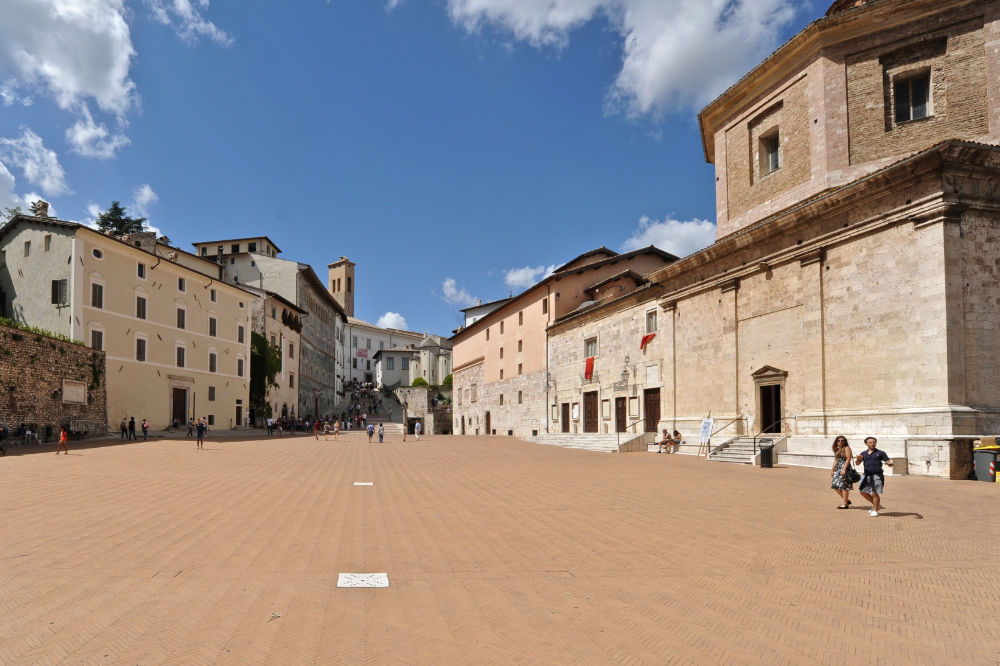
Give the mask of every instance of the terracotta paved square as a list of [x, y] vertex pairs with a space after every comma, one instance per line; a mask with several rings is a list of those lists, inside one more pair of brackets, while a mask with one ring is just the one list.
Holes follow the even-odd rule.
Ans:
[[[189, 439], [74, 449], [69, 457], [38, 453], [0, 458], [0, 662], [7, 664], [80, 664], [607, 663], [1000, 663], [1000, 485], [890, 476], [883, 517], [870, 518], [856, 492], [854, 510], [837, 511], [828, 471], [791, 468], [764, 470], [659, 454], [601, 454], [529, 444], [515, 439], [442, 437], [372, 446], [357, 432], [336, 443], [299, 438], [209, 441], [200, 452]], [[389, 589], [337, 588], [338, 574], [389, 572]]]

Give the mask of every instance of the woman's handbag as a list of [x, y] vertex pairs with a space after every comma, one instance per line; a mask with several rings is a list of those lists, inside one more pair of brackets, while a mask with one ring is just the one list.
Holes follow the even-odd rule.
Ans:
[[856, 483], [860, 481], [862, 477], [856, 470], [854, 467], [848, 467], [846, 476], [848, 480], [852, 483]]

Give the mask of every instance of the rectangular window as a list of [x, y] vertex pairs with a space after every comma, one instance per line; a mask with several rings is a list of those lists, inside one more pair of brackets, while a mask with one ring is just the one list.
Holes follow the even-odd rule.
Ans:
[[759, 140], [760, 172], [761, 176], [772, 173], [780, 168], [780, 141], [778, 129], [776, 128], [765, 136], [761, 136]]
[[499, 371], [499, 378], [502, 380], [504, 377], [504, 370], [501, 368]]
[[485, 331], [485, 335], [486, 341], [489, 341], [490, 337], [490, 331], [488, 327]]
[[185, 279], [181, 277], [182, 278], [178, 278], [178, 291], [182, 292], [186, 292], [186, 288]]
[[137, 277], [142, 279], [146, 279], [146, 265], [141, 262], [137, 264]]
[[402, 368], [403, 370], [407, 370], [409, 369], [410, 359], [406, 358], [404, 358], [400, 361], [402, 361]]
[[256, 243], [249, 243], [248, 246], [248, 252], [256, 252], [257, 246], [256, 248]]
[[51, 248], [51, 241], [52, 237], [51, 234], [49, 234], [44, 236], [44, 251], [48, 252]]
[[207, 418], [209, 427], [210, 426], [214, 426], [215, 424], [215, 419], [214, 414], [209, 414]]
[[358, 345], [358, 340], [357, 336], [352, 336], [352, 347], [357, 349]]
[[518, 391], [518, 404], [523, 404], [523, 391]]
[[517, 366], [517, 374], [520, 375], [522, 374], [522, 367], [523, 367], [521, 363], [520, 362]]
[[209, 386], [208, 389], [208, 400], [211, 401], [215, 401], [216, 395], [216, 388], [213, 386]]
[[97, 284], [92, 284], [91, 300], [91, 304], [93, 308], [103, 309], [103, 285]]
[[499, 333], [502, 335], [504, 332], [504, 323], [502, 320], [499, 325]]
[[214, 317], [209, 317], [209, 335], [213, 337], [217, 337], [217, 319]]
[[523, 342], [522, 340], [518, 340], [518, 352], [522, 352], [523, 350]]
[[893, 90], [895, 106], [895, 121], [899, 123], [925, 118], [929, 116], [930, 80], [930, 72], [926, 71], [917, 75], [912, 75], [905, 78], [896, 78]]
[[368, 360], [366, 362], [366, 368], [367, 370], [371, 370], [371, 362], [372, 361]]
[[136, 338], [136, 345], [135, 358], [137, 361], [144, 362], [146, 359], [146, 340], [142, 338]]
[[237, 359], [237, 375], [242, 378], [244, 374], [244, 359], [240, 358], [241, 359]]
[[294, 388], [295, 386], [295, 378], [294, 374], [290, 373], [289, 376], [289, 388]]
[[347, 293], [351, 293], [352, 291], [352, 279], [349, 275], [347, 278]]
[[584, 357], [595, 357], [597, 354], [597, 338], [596, 337], [585, 340], [585, 344]]
[[546, 298], [542, 300], [542, 313], [547, 315], [548, 311], [548, 301], [547, 296]]
[[25, 241], [24, 244], [24, 257], [29, 257], [30, 255], [30, 248], [31, 242], [29, 241]]
[[276, 307], [272, 306], [271, 311], [271, 315], [272, 319], [276, 319]]
[[646, 334], [655, 333], [657, 330], [657, 314], [656, 310], [651, 310], [646, 313]]
[[68, 283], [67, 279], [51, 280], [51, 292], [52, 304], [61, 305], [66, 305], [68, 302]]
[[500, 394], [499, 395], [499, 404], [502, 406], [504, 403], [504, 397], [502, 393]]
[[270, 339], [271, 345], [272, 347], [276, 347], [276, 338], [273, 334]]
[[352, 367], [355, 369], [357, 369], [357, 358], [353, 358], [352, 361]]
[[238, 254], [240, 250], [240, 246], [238, 243], [234, 243], [231, 247], [231, 252], [234, 254]]
[[147, 298], [140, 296], [136, 296], [136, 317], [139, 319], [147, 319]]
[[103, 331], [97, 330], [91, 330], [91, 347], [96, 350], [103, 350]]
[[295, 356], [295, 349], [294, 344], [289, 343], [288, 352], [289, 358], [294, 358]]
[[208, 371], [213, 373], [217, 371], [217, 355], [214, 353], [210, 353], [208, 361]]
[[394, 362], [395, 358], [390, 357], [388, 358], [387, 359], [387, 369], [390, 370], [394, 370]]
[[472, 384], [471, 387], [471, 400], [472, 402], [476, 402], [478, 398], [477, 388], [477, 384]]
[[207, 247], [202, 247], [201, 250], [200, 254], [202, 257], [206, 257], [207, 255]]
[[185, 367], [185, 347], [176, 347], [176, 366], [181, 368]]
[[518, 313], [520, 314], [518, 315], [519, 319], [519, 325], [523, 325], [523, 311]]
[[372, 345], [371, 342], [371, 338], [367, 338], [367, 342], [366, 349], [371, 349]]
[[238, 343], [244, 343], [245, 334], [244, 333], [244, 328], [241, 324], [238, 327]]
[[185, 310], [181, 308], [177, 308], [177, 329], [185, 329], [186, 321], [186, 314]]
[[215, 289], [210, 289], [209, 291], [210, 301], [213, 302], [217, 302], [217, 293]]
[[503, 347], [500, 347], [499, 352], [499, 358], [502, 359], [503, 359], [504, 355], [504, 352]]

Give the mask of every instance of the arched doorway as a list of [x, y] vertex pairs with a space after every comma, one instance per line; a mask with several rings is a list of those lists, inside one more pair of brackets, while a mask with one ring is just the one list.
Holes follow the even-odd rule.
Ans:
[[492, 431], [491, 430], [491, 419], [490, 412], [487, 411], [485, 414], [485, 434], [489, 435]]

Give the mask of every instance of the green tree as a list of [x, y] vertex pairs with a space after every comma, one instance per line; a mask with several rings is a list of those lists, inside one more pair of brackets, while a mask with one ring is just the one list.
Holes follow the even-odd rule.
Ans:
[[126, 215], [126, 209], [121, 206], [119, 201], [113, 201], [109, 209], [103, 212], [98, 216], [97, 221], [98, 230], [106, 234], [117, 236], [140, 232], [144, 231], [145, 227], [146, 218], [132, 218]]
[[449, 373], [442, 381], [442, 386], [447, 388], [451, 388], [453, 383], [453, 376]]
[[270, 345], [264, 335], [251, 331], [250, 383], [249, 396], [250, 405], [256, 409], [265, 409], [267, 405], [266, 396], [268, 388], [277, 387], [275, 379], [282, 367], [281, 353], [278, 347]]
[[5, 223], [13, 219], [17, 215], [22, 213], [20, 206], [14, 206], [12, 207], [5, 207], [0, 210], [0, 221]]
[[424, 378], [420, 377], [416, 377], [412, 382], [411, 386], [415, 387], [420, 386], [428, 386], [428, 382]]

